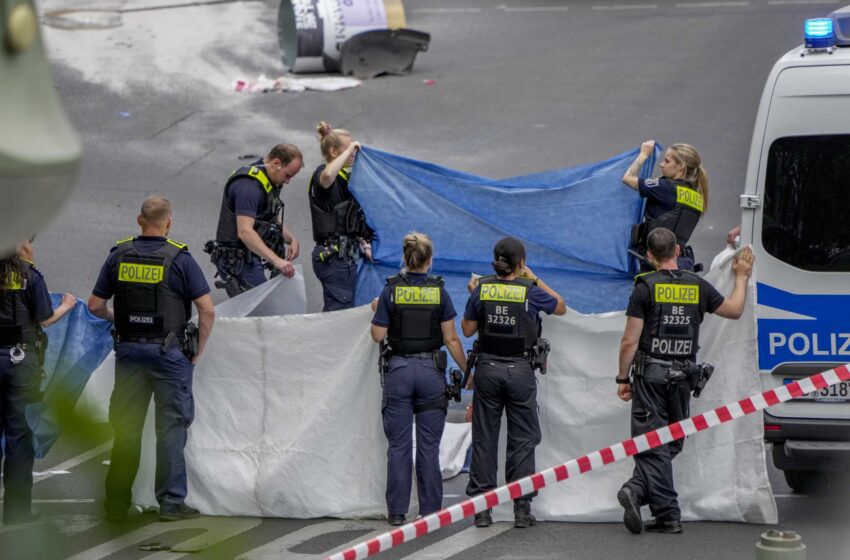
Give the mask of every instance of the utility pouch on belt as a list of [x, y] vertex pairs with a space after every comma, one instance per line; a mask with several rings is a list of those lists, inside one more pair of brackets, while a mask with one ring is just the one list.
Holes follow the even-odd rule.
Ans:
[[389, 372], [389, 361], [392, 355], [392, 349], [385, 339], [379, 345], [379, 360], [378, 365], [381, 387], [384, 386], [385, 377]]
[[547, 373], [548, 355], [550, 351], [550, 344], [547, 339], [539, 338], [532, 350], [531, 365], [533, 369], [539, 370], [541, 374], [545, 375]]
[[188, 322], [182, 340], [181, 348], [184, 354], [191, 361], [198, 355], [199, 347], [199, 331], [197, 326], [193, 322]]
[[43, 368], [45, 363], [47, 347], [48, 345], [48, 337], [44, 331], [39, 328], [35, 345], [39, 366]]
[[166, 353], [177, 344], [177, 335], [171, 330], [166, 336], [160, 347], [160, 351], [163, 353]]
[[111, 331], [111, 335], [113, 340], [113, 351], [117, 351], [120, 342], [120, 338], [118, 333], [116, 329], [113, 328]]
[[644, 351], [638, 350], [635, 354], [632, 365], [632, 369], [631, 373], [633, 378], [641, 377], [645, 374], [646, 359], [646, 355]]
[[447, 359], [447, 352], [444, 350], [438, 350], [433, 353], [433, 357], [435, 368], [439, 371], [444, 372], [447, 368], [448, 364]]

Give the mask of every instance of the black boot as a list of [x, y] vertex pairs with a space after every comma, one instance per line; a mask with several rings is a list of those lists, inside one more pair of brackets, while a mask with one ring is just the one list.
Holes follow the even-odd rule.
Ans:
[[617, 492], [617, 498], [620, 504], [624, 509], [623, 521], [627, 529], [634, 534], [640, 534], [643, 529], [643, 524], [641, 516], [640, 505], [636, 495], [631, 488], [624, 486]]
[[678, 519], [662, 520], [656, 519], [645, 527], [646, 531], [650, 532], [670, 534], [678, 534], [683, 532], [683, 528], [681, 523]]
[[474, 519], [476, 528], [477, 527], [483, 528], [488, 527], [493, 524], [492, 523], [491, 511], [492, 510], [488, 509], [481, 512], [475, 514]]
[[405, 524], [405, 514], [388, 514], [388, 524], [391, 526], [401, 526]]
[[196, 509], [190, 507], [184, 504], [178, 504], [164, 503], [160, 506], [159, 517], [159, 521], [164, 522], [168, 522], [199, 518], [201, 513]]
[[536, 518], [531, 513], [531, 500], [521, 498], [514, 501], [514, 515], [515, 517], [514, 528], [527, 528], [536, 524]]

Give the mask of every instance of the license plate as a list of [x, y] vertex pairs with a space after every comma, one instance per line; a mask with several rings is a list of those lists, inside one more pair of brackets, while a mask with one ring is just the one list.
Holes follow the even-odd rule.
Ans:
[[[850, 402], [850, 382], [840, 382], [838, 384], [815, 391], [794, 399], [799, 401], [802, 400], [826, 403], [845, 403]], [[787, 385], [800, 379], [785, 378], [783, 383]]]

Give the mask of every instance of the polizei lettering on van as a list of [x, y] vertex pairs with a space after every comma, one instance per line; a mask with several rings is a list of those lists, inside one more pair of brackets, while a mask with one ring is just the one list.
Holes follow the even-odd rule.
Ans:
[[772, 356], [784, 349], [796, 356], [850, 356], [850, 333], [810, 333], [796, 332], [788, 334], [779, 332], [768, 333], [769, 351]]
[[162, 281], [164, 276], [164, 265], [151, 265], [136, 263], [121, 262], [119, 265], [119, 273], [118, 278], [120, 282], [126, 282], [156, 284]]
[[693, 341], [690, 339], [671, 339], [652, 337], [650, 353], [673, 356], [689, 356], [694, 353], [693, 346]]

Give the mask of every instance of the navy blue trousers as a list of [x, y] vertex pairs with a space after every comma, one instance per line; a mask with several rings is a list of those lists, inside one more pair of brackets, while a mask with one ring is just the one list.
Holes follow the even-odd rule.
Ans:
[[193, 365], [177, 347], [163, 353], [158, 344], [122, 342], [116, 353], [115, 386], [110, 400], [109, 420], [115, 434], [110, 465], [106, 480], [106, 509], [111, 512], [124, 512], [131, 504], [131, 488], [139, 467], [142, 431], [152, 394], [155, 402], [156, 460], [155, 490], [158, 503], [182, 504], [187, 494], [187, 484], [184, 451], [189, 427], [194, 419], [194, 405], [192, 393]]
[[[653, 515], [660, 520], [679, 520], [681, 516], [674, 484], [672, 461], [683, 450], [684, 440], [678, 440], [634, 455], [635, 465], [633, 476], [625, 485], [633, 490], [641, 504], [648, 504]], [[669, 384], [648, 381], [644, 378], [638, 378], [633, 385], [631, 432], [634, 437], [689, 417], [690, 391], [687, 384]], [[646, 367], [662, 367], [650, 365]]]
[[320, 260], [318, 256], [325, 247], [318, 244], [314, 249], [312, 255], [312, 262], [314, 273], [322, 284], [323, 292], [323, 312], [353, 308], [354, 304], [355, 289], [356, 285], [357, 265], [356, 261], [347, 258], [342, 259], [335, 255], [324, 261]]
[[[225, 289], [229, 297], [234, 297], [259, 285], [267, 281], [264, 268], [259, 258], [253, 257], [250, 261], [245, 263], [241, 272], [238, 277], [238, 286], [229, 286]], [[223, 277], [226, 272], [222, 267], [217, 266], [218, 273]]]
[[[535, 473], [535, 448], [541, 441], [536, 399], [537, 385], [534, 373], [528, 361], [523, 358], [502, 358], [483, 353], [478, 359], [473, 380], [474, 390], [472, 424], [472, 457], [469, 482], [466, 491], [467, 495], [473, 496], [497, 488], [498, 446], [503, 410], [507, 416], [507, 443], [505, 469], [506, 481], [511, 482]], [[530, 500], [537, 492], [523, 497]]]
[[[389, 372], [384, 382], [382, 412], [384, 430], [388, 441], [386, 501], [389, 515], [406, 514], [409, 508], [412, 483], [413, 462], [412, 451], [412, 428], [414, 416], [414, 407], [427, 403], [439, 402], [444, 396], [446, 382], [443, 373], [437, 370], [431, 358], [408, 358], [395, 356], [390, 359]], [[416, 414], [416, 459], [415, 463], [420, 515], [428, 515], [442, 508], [443, 487], [439, 458], [439, 448], [447, 414], [445, 408], [431, 408]]]
[[0, 433], [5, 439], [5, 444], [0, 454], [5, 494], [3, 500], [4, 519], [9, 520], [14, 516], [25, 516], [30, 513], [32, 484], [33, 484], [32, 472], [34, 461], [32, 434], [25, 417], [26, 405], [38, 402], [41, 398], [40, 388], [42, 375], [34, 349], [30, 349], [21, 363], [12, 366], [9, 354], [9, 347], [0, 347]]

